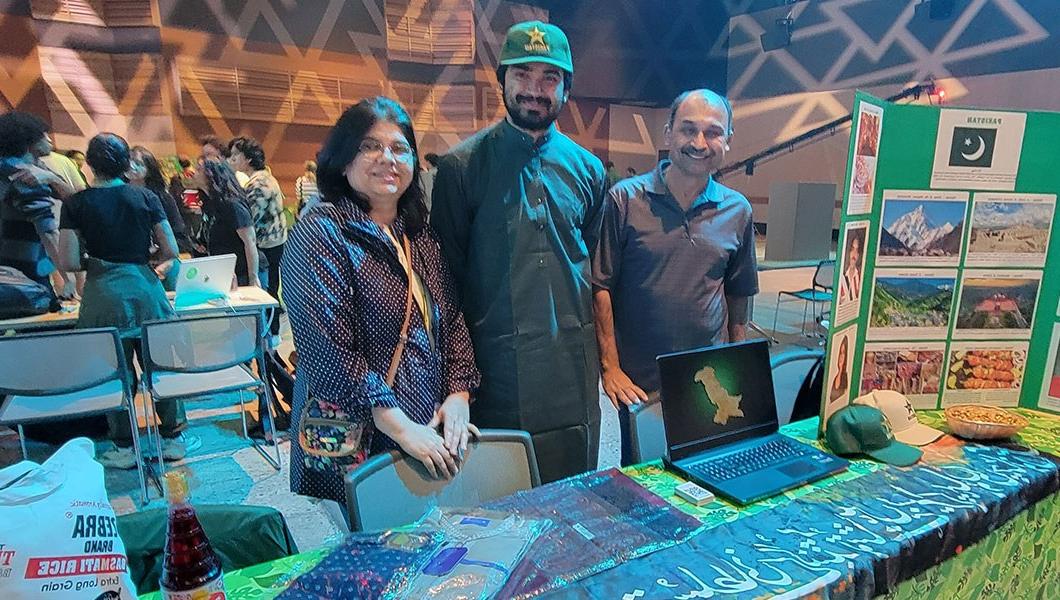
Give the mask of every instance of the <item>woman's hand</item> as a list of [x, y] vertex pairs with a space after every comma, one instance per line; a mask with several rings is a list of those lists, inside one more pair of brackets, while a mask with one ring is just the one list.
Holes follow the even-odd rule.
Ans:
[[443, 429], [444, 444], [450, 455], [462, 460], [467, 448], [467, 444], [470, 434], [477, 437], [480, 433], [477, 427], [469, 422], [469, 395], [467, 391], [450, 394], [438, 409], [428, 427], [437, 428], [440, 424]]
[[394, 439], [407, 454], [420, 461], [431, 475], [436, 478], [440, 476], [449, 479], [456, 475], [458, 469], [455, 459], [448, 451], [442, 438], [431, 425], [421, 425], [410, 422]]

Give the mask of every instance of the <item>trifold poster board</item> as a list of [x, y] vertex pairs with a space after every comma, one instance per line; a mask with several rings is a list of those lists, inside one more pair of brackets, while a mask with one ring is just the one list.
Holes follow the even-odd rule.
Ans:
[[822, 432], [834, 411], [873, 389], [894, 389], [908, 396], [916, 408], [941, 408], [961, 402], [1060, 411], [1060, 316], [1060, 235], [1056, 207], [1060, 184], [1057, 142], [1060, 138], [1060, 113], [1029, 112], [892, 104], [860, 92], [856, 95], [839, 239], [821, 416]]

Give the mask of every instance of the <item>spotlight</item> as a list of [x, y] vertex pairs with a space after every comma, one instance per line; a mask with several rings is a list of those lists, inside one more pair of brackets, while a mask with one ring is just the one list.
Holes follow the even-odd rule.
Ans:
[[922, 15], [926, 14], [929, 19], [934, 20], [944, 20], [949, 19], [953, 16], [956, 0], [922, 0], [914, 9], [916, 15]]
[[773, 27], [761, 35], [760, 39], [763, 50], [766, 52], [789, 46], [791, 42], [793, 27], [793, 20], [790, 16], [784, 18], [776, 19]]

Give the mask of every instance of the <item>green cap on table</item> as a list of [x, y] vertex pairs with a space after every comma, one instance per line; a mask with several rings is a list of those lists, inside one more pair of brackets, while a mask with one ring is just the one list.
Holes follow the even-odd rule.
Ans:
[[553, 65], [573, 74], [573, 66], [569, 44], [566, 36], [562, 30], [556, 26], [538, 21], [528, 21], [515, 24], [508, 30], [504, 44], [501, 50], [499, 65], [523, 64], [533, 62], [541, 62]]
[[897, 441], [894, 436], [884, 414], [877, 408], [864, 405], [848, 405], [835, 412], [828, 420], [825, 438], [832, 451], [839, 455], [864, 454], [882, 462], [897, 466], [908, 466], [917, 462], [923, 454], [921, 450]]

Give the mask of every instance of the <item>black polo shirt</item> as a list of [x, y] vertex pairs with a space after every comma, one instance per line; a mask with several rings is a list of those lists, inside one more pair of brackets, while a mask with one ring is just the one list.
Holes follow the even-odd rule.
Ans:
[[605, 204], [600, 235], [593, 257], [593, 285], [611, 291], [617, 345], [622, 369], [646, 392], [659, 390], [659, 378], [655, 358], [660, 354], [728, 342], [728, 317], [725, 296], [748, 297], [758, 293], [758, 284], [751, 205], [743, 195], [712, 180], [686, 213], [668, 189], [662, 174], [671, 164], [665, 159], [651, 172], [619, 182], [611, 189]]

